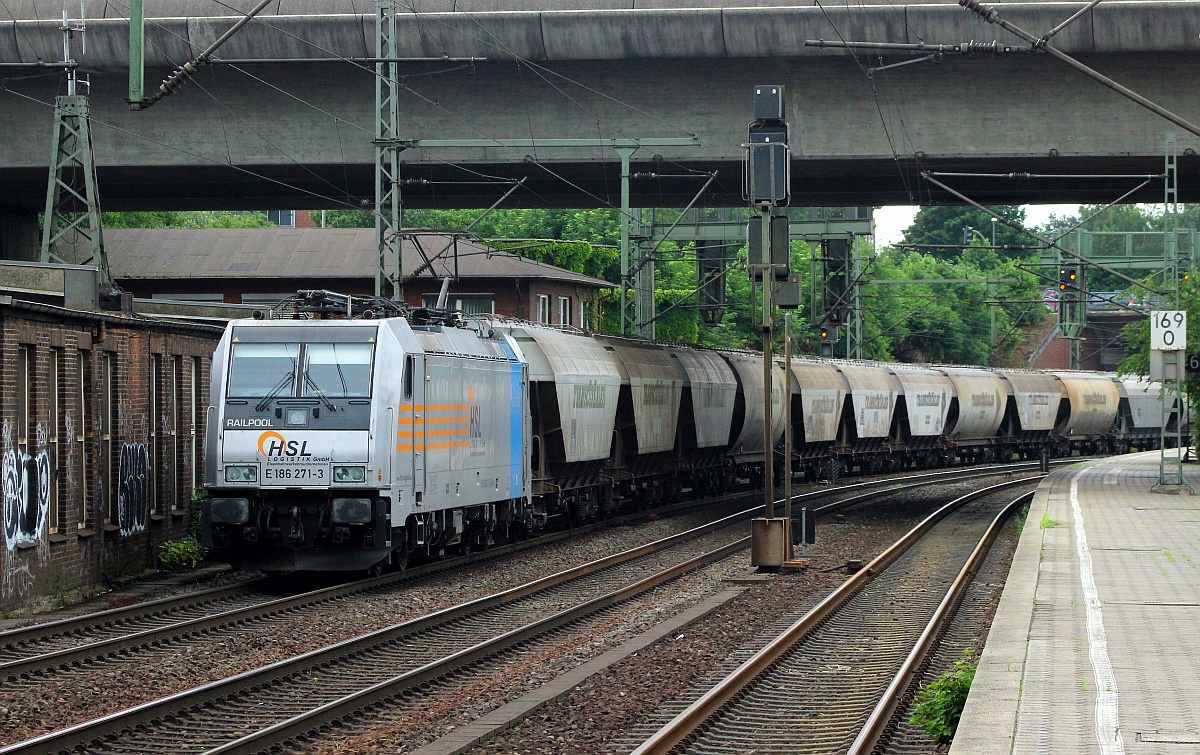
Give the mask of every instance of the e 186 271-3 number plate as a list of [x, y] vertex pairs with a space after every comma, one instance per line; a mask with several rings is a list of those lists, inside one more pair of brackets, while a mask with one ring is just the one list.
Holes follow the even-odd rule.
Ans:
[[329, 479], [329, 468], [324, 465], [269, 465], [264, 468], [263, 484], [327, 484]]

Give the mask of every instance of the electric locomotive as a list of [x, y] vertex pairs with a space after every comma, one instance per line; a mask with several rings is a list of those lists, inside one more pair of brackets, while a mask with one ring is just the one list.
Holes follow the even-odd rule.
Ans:
[[527, 439], [528, 366], [514, 340], [485, 327], [466, 329], [444, 322], [390, 317], [385, 319], [234, 321], [215, 350], [206, 454], [206, 498], [202, 508], [203, 543], [232, 563], [269, 571], [381, 569], [388, 561], [402, 565], [414, 551], [437, 555], [451, 549], [465, 552], [532, 527]]

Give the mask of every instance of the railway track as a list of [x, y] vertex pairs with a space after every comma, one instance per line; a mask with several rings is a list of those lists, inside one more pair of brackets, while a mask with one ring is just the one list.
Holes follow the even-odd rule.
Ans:
[[[937, 510], [893, 545], [635, 749], [633, 755], [662, 755], [666, 753], [850, 753], [866, 755], [894, 728], [893, 716], [912, 684], [1004, 519], [1031, 494], [1003, 505], [1011, 496], [1007, 489], [1037, 482], [1033, 478], [1003, 483], [960, 497]], [[932, 585], [950, 585], [949, 591]]]
[[[34, 679], [61, 669], [89, 669], [200, 634], [233, 631], [250, 623], [281, 620], [296, 612], [325, 608], [334, 611], [341, 600], [392, 591], [400, 584], [458, 570], [479, 562], [546, 545], [645, 516], [642, 512], [603, 523], [549, 535], [476, 554], [418, 566], [407, 571], [285, 596], [272, 595], [272, 580], [260, 580], [191, 593], [0, 633], [0, 680]], [[842, 485], [794, 496], [798, 503], [900, 484], [927, 484], [1030, 469], [1034, 464], [1022, 463], [961, 470], [944, 471]], [[719, 503], [711, 500], [673, 506], [656, 511], [660, 515]], [[752, 492], [729, 495], [722, 501], [729, 505], [758, 494]]]
[[[75, 751], [133, 752], [254, 752], [299, 737], [386, 700], [412, 694], [421, 686], [647, 591], [656, 585], [744, 549], [749, 541], [724, 530], [757, 510], [752, 509], [696, 529], [524, 585], [283, 661], [1, 749], [0, 753]], [[830, 510], [870, 497], [893, 494], [899, 488], [891, 481], [872, 493], [858, 493], [863, 484], [819, 492], [853, 492], [851, 499], [830, 504]], [[920, 484], [952, 481], [941, 474]], [[986, 473], [976, 469], [971, 477]]]

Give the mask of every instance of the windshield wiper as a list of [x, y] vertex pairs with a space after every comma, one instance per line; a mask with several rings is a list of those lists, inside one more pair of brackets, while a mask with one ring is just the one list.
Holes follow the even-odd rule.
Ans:
[[295, 378], [294, 368], [284, 375], [277, 383], [255, 406], [255, 410], [260, 412], [267, 408], [271, 400], [280, 394], [283, 390], [291, 385]]
[[302, 374], [305, 384], [313, 390], [315, 396], [319, 398], [330, 412], [336, 412], [337, 408], [324, 392], [311, 377], [306, 369]]

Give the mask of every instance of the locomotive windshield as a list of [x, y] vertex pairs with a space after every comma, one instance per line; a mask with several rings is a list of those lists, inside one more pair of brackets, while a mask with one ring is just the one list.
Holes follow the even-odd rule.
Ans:
[[333, 398], [346, 398], [369, 397], [371, 384], [371, 365], [373, 344], [361, 343], [314, 343], [306, 345], [304, 363], [305, 379], [302, 386], [302, 396], [322, 396]]
[[275, 391], [277, 395], [292, 395], [296, 369], [301, 345], [294, 343], [236, 343], [233, 348], [227, 395], [232, 398], [261, 398]]
[[374, 345], [370, 343], [250, 343], [233, 343], [227, 394], [229, 398], [262, 399], [264, 403], [275, 397], [368, 398], [371, 392], [371, 370]]

